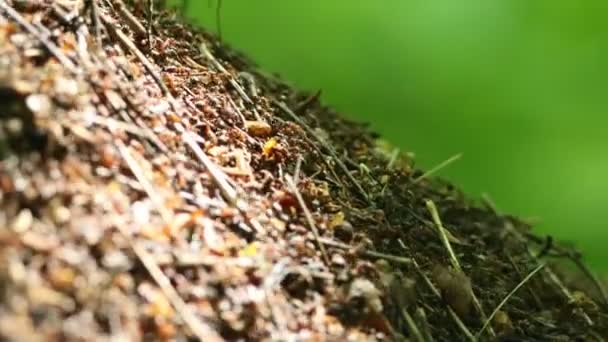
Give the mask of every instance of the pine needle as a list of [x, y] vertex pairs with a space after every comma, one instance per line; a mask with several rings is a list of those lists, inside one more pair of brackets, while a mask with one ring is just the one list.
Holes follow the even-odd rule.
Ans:
[[540, 264], [526, 276], [500, 303], [494, 310], [491, 314], [485, 321], [481, 329], [477, 332], [476, 336], [478, 339], [481, 335], [489, 325], [496, 314], [513, 295], [526, 283], [537, 273], [546, 265], [544, 264]]
[[426, 178], [427, 178], [437, 172], [453, 163], [461, 158], [463, 154], [459, 153], [445, 160], [429, 170], [422, 175], [413, 180], [414, 185], [415, 184]]

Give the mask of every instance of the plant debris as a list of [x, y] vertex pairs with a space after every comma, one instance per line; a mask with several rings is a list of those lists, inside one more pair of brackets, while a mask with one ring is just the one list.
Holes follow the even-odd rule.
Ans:
[[552, 257], [563, 248], [532, 235], [528, 225], [491, 207], [466, 198], [454, 187], [414, 168], [410, 158], [389, 146], [361, 124], [347, 120], [319, 102], [319, 93], [297, 92], [282, 81], [259, 71], [250, 61], [219, 42], [218, 38], [185, 24], [174, 12], [145, 2], [99, 1], [0, 1], [0, 335], [3, 340], [311, 340], [318, 341], [477, 340], [602, 340], [608, 333], [603, 286], [584, 268], [585, 282], [570, 283]]

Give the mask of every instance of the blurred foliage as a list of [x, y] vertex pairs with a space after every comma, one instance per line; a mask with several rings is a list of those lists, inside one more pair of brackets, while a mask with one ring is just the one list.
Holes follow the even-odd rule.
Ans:
[[[501, 209], [525, 217], [540, 217], [537, 231], [575, 242], [596, 269], [608, 271], [608, 250], [603, 245], [608, 235], [606, 228], [608, 195], [608, 96], [608, 5], [606, 1], [527, 0], [403, 1], [301, 0], [223, 0], [221, 10], [222, 39], [253, 57], [265, 70], [277, 72], [298, 87], [311, 90], [323, 89], [323, 100], [354, 119], [372, 122], [374, 129], [405, 150], [415, 152], [419, 166], [428, 168], [456, 153], [463, 152], [465, 157], [440, 173], [475, 196], [488, 192]], [[210, 30], [216, 30], [216, 1], [190, 1], [185, 15]]]

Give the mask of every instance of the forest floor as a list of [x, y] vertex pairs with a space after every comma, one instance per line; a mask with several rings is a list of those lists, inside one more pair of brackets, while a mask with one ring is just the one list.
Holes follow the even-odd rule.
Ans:
[[[489, 199], [480, 203], [467, 198], [453, 186], [415, 169], [410, 159], [381, 140], [364, 126], [347, 120], [319, 102], [319, 94], [298, 92], [277, 78], [259, 71], [253, 63], [219, 42], [216, 37], [184, 24], [172, 11], [155, 11], [151, 24], [145, 6], [127, 6], [119, 0], [104, 1], [40, 1], [0, 1], [0, 309], [0, 336], [5, 340], [116, 340], [274, 340], [305, 341], [374, 340], [450, 341], [459, 340], [602, 340], [608, 335], [607, 300], [602, 286], [580, 261], [578, 254], [532, 234], [527, 224], [494, 208]], [[562, 272], [554, 261], [564, 259], [578, 265], [574, 271]]]

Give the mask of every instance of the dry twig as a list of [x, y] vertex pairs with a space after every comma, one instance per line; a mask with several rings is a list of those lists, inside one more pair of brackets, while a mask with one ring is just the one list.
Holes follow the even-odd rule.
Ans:
[[289, 189], [296, 197], [300, 206], [304, 213], [308, 224], [312, 231], [317, 244], [321, 252], [323, 259], [328, 267], [330, 264], [330, 260], [324, 246], [320, 241], [320, 235], [313, 218], [305, 202], [296, 185], [290, 175], [286, 174], [284, 177], [286, 182]]
[[128, 241], [133, 251], [149, 273], [161, 289], [166, 297], [178, 313], [183, 320], [192, 331], [197, 338], [201, 341], [220, 342], [224, 340], [213, 328], [196, 317], [191, 310], [179, 295], [177, 291], [155, 261], [154, 257], [149, 253], [145, 249], [132, 239], [131, 235], [127, 229], [126, 223], [119, 220], [119, 216], [115, 213], [110, 215], [115, 222], [115, 226]]
[[205, 43], [202, 43], [200, 47], [200, 51], [205, 58], [210, 61], [215, 68], [224, 74], [229, 77], [229, 83], [236, 89], [239, 94], [247, 103], [252, 104], [253, 102], [240, 85], [224, 67], [217, 60], [210, 51]]
[[322, 138], [317, 134], [300, 118], [284, 103], [279, 101], [273, 100], [273, 102], [301, 126], [305, 129], [307, 133], [314, 137], [321, 146], [331, 155], [333, 159], [338, 165], [356, 188], [365, 201], [371, 204], [371, 201], [368, 194], [350, 172], [346, 166], [339, 157], [333, 148]]
[[392, 255], [368, 250], [360, 250], [355, 247], [324, 238], [321, 238], [320, 241], [324, 245], [349, 251], [354, 251], [358, 254], [369, 257], [383, 259], [404, 265], [408, 265], [412, 264], [413, 260], [409, 258]]
[[43, 35], [18, 12], [9, 5], [7, 4], [5, 0], [0, 0], [0, 10], [5, 12], [10, 17], [27, 31], [39, 40], [50, 53], [68, 70], [74, 74], [80, 74], [80, 72], [76, 66], [55, 44], [50, 41]]
[[[553, 272], [549, 266], [545, 266], [543, 269], [548, 278], [566, 299], [570, 303], [574, 303], [575, 300], [569, 289], [564, 285], [557, 275]], [[526, 251], [529, 257], [534, 260], [538, 267], [541, 263], [530, 247], [526, 244], [526, 240], [522, 233], [515, 228], [511, 222], [505, 220], [504, 227], [505, 230], [510, 233], [521, 243], [526, 246]], [[490, 197], [486, 195], [482, 198], [493, 212], [500, 217], [503, 217], [493, 202]], [[594, 323], [584, 309], [581, 309], [581, 314], [588, 326], [593, 326]]]
[[[155, 70], [153, 65], [148, 59], [126, 35], [120, 30], [116, 28], [109, 18], [104, 15], [99, 16], [105, 24], [106, 30], [110, 31], [110, 34], [117, 38], [123, 46], [124, 46], [129, 50], [137, 57], [148, 72], [153, 78], [165, 96], [172, 100], [173, 98], [168, 88], [161, 78], [159, 74]], [[145, 36], [145, 30], [142, 25], [142, 27]]]
[[163, 200], [155, 190], [136, 160], [130, 153], [128, 149], [121, 140], [117, 140], [116, 143], [117, 147], [123, 158], [139, 182], [155, 205], [161, 216], [166, 224], [171, 224], [173, 217], [172, 213], [166, 207]]

